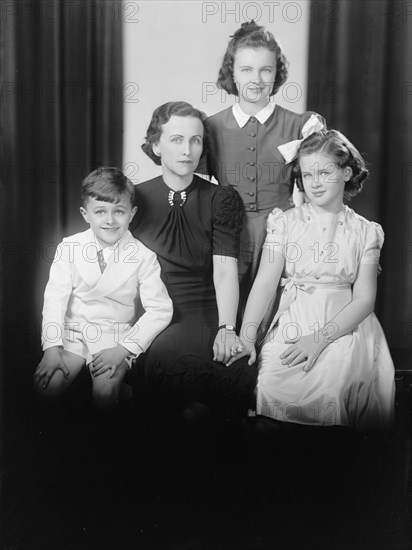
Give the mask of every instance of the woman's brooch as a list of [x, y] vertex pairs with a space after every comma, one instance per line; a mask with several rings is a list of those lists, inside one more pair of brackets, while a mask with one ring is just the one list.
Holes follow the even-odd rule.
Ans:
[[180, 207], [182, 207], [186, 201], [187, 196], [185, 191], [181, 192], [176, 192], [172, 190], [169, 191], [168, 200], [169, 203], [173, 208], [174, 204], [179, 204]]

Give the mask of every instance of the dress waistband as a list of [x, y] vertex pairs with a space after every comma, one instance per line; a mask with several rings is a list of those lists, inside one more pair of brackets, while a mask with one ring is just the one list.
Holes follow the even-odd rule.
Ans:
[[340, 289], [351, 288], [352, 285], [349, 283], [345, 283], [325, 282], [317, 280], [307, 280], [297, 279], [292, 277], [290, 278], [281, 278], [280, 283], [280, 287], [290, 288], [295, 286], [303, 290], [307, 290], [312, 287], [317, 288], [336, 289]]
[[303, 291], [305, 292], [315, 288], [320, 289], [332, 289], [341, 290], [350, 289], [352, 285], [349, 283], [333, 283], [308, 280], [300, 280], [293, 278], [281, 278], [280, 286], [284, 288], [280, 300], [278, 309], [272, 321], [263, 341], [264, 342], [270, 331], [276, 324], [280, 317], [290, 306], [295, 301], [298, 291]]

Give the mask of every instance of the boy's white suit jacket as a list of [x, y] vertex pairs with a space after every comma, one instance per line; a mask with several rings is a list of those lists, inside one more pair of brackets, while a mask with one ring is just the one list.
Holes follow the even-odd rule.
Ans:
[[[88, 230], [63, 239], [56, 251], [44, 297], [42, 332], [42, 345], [44, 349], [54, 346], [62, 346], [67, 350], [91, 360], [90, 356], [100, 351], [120, 344], [136, 355], [146, 350], [153, 340], [171, 321], [173, 310], [172, 302], [160, 277], [160, 268], [156, 255], [127, 231], [113, 251], [107, 262], [105, 270], [101, 273], [97, 258], [97, 246], [92, 229]], [[145, 312], [138, 320], [136, 317], [136, 308], [139, 296]]]

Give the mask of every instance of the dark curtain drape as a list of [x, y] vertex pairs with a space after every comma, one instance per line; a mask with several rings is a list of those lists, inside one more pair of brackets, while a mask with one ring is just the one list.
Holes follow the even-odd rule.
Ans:
[[362, 193], [352, 201], [351, 206], [358, 213], [381, 224], [385, 232], [385, 242], [381, 259], [383, 271], [378, 281], [378, 297], [376, 310], [392, 348], [412, 348], [412, 163], [411, 159], [412, 143], [412, 3], [398, 0], [345, 0], [321, 1], [313, 0], [311, 6], [308, 109], [316, 110], [327, 118], [328, 127], [339, 129], [365, 154], [371, 173]]
[[25, 0], [12, 2], [6, 0], [1, 2], [1, 123], [2, 133], [1, 150], [3, 315], [2, 336], [4, 346], [2, 378], [3, 445], [6, 474], [22, 458], [30, 433], [27, 426], [32, 396], [31, 380], [33, 371], [40, 357], [40, 329], [42, 296], [56, 245], [62, 237], [86, 228], [79, 215], [79, 191], [81, 180], [98, 165], [122, 165], [122, 5], [120, 0], [84, 0], [80, 2], [52, 0]]

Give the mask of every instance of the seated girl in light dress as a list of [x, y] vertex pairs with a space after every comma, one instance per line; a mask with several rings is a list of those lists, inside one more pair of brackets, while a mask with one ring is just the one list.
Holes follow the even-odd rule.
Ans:
[[394, 409], [394, 368], [384, 333], [374, 313], [380, 252], [384, 238], [381, 226], [358, 215], [343, 202], [360, 192], [368, 174], [363, 158], [354, 146], [337, 130], [323, 130], [311, 135], [299, 144], [293, 168], [299, 186], [305, 191], [308, 201], [302, 205], [284, 212], [276, 208], [269, 215], [265, 240], [258, 274], [249, 296], [240, 335], [244, 350], [232, 357], [231, 362], [244, 355], [250, 355], [249, 364], [255, 363], [257, 333], [269, 301], [280, 284], [282, 290], [277, 312], [264, 339], [259, 358], [259, 372], [257, 388], [257, 414], [281, 421], [324, 426], [337, 425], [352, 426], [361, 431], [391, 427]]

